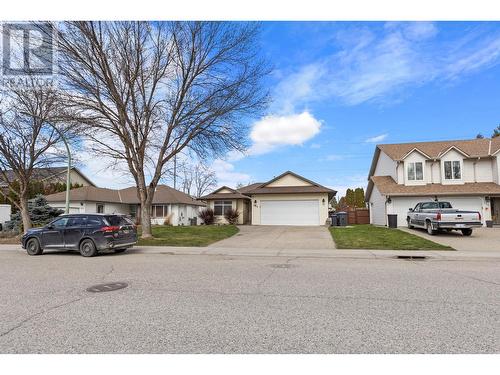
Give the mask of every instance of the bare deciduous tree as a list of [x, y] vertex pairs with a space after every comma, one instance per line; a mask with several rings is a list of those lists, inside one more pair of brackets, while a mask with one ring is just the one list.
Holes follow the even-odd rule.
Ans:
[[165, 172], [166, 165], [177, 153], [188, 149], [201, 157], [221, 155], [232, 149], [241, 150], [245, 148], [246, 131], [244, 120], [257, 115], [262, 111], [267, 100], [267, 92], [262, 88], [261, 80], [270, 71], [259, 57], [257, 45], [258, 25], [246, 23], [194, 22], [68, 22], [60, 29], [59, 42], [60, 70], [68, 90], [68, 104], [80, 110], [81, 119], [93, 129], [91, 136], [98, 151], [118, 162], [124, 162], [136, 183], [138, 197], [141, 203], [142, 237], [151, 237], [150, 209], [156, 187]]
[[66, 159], [65, 153], [61, 153], [58, 147], [61, 138], [54, 129], [48, 123], [58, 127], [61, 132], [67, 133], [70, 128], [67, 123], [63, 123], [64, 117], [62, 113], [57, 91], [49, 87], [30, 87], [26, 88], [14, 88], [3, 91], [0, 113], [0, 178], [3, 184], [0, 193], [21, 211], [24, 231], [32, 227], [28, 209], [28, 201], [29, 187], [34, 178], [33, 173], [35, 169], [49, 167]]
[[213, 189], [217, 186], [217, 180], [216, 173], [209, 167], [201, 163], [194, 165], [183, 165], [181, 171], [182, 191], [187, 194], [192, 195], [198, 198]]

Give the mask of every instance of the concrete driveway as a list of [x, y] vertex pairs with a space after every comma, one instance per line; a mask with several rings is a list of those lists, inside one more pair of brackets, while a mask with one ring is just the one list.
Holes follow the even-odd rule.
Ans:
[[333, 241], [330, 233], [326, 227], [318, 226], [247, 226], [239, 226], [240, 232], [234, 236], [210, 245], [211, 248], [224, 248], [247, 249], [251, 248], [264, 249], [334, 249], [335, 245]]
[[455, 231], [448, 233], [440, 233], [436, 235], [430, 235], [424, 230], [416, 229], [398, 228], [408, 232], [430, 240], [437, 243], [450, 246], [457, 250], [475, 252], [481, 251], [482, 252], [500, 252], [500, 227], [496, 227], [494, 228], [477, 228], [473, 230], [473, 234], [469, 237], [462, 236], [461, 232]]

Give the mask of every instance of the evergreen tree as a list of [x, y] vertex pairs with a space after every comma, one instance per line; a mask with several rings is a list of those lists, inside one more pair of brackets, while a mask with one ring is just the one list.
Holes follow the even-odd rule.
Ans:
[[500, 136], [500, 125], [498, 125], [493, 131], [492, 138], [494, 138]]
[[355, 207], [358, 208], [363, 208], [366, 206], [365, 203], [365, 196], [364, 189], [360, 187], [359, 187], [354, 190], [355, 201]]
[[[29, 215], [34, 227], [38, 227], [44, 225], [63, 213], [65, 211], [49, 206], [44, 196], [38, 195], [33, 199], [29, 201], [28, 205]], [[22, 223], [22, 219], [19, 211], [11, 215], [11, 220], [5, 223], [5, 229], [8, 230], [19, 232], [21, 231]]]
[[349, 207], [355, 207], [356, 201], [354, 190], [353, 190], [349, 188], [346, 190], [345, 201], [346, 205]]
[[336, 197], [334, 196], [330, 201], [329, 203], [333, 210], [336, 210], [338, 205], [338, 203]]

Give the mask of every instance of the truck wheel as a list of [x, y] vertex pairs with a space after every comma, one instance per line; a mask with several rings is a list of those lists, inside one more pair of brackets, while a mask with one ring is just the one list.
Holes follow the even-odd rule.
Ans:
[[436, 233], [436, 232], [432, 227], [431, 223], [429, 222], [427, 222], [426, 225], [427, 233], [430, 235], [435, 235]]
[[97, 254], [97, 250], [95, 245], [93, 241], [89, 239], [85, 239], [87, 240], [82, 241], [80, 245], [80, 254], [85, 257], [92, 257], [96, 255]]
[[26, 244], [26, 250], [28, 254], [32, 256], [41, 255], [43, 252], [43, 250], [40, 245], [38, 240], [36, 238], [32, 238], [28, 240]]
[[461, 231], [464, 237], [465, 236], [470, 236], [472, 234], [473, 230], [470, 228], [466, 229], [462, 229]]
[[412, 229], [414, 228], [412, 224], [411, 226], [411, 222], [409, 216], [407, 219], [407, 225], [408, 229]]

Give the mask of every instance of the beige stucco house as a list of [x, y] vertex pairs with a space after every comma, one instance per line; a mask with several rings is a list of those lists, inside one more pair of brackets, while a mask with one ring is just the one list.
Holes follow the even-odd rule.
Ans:
[[484, 224], [488, 220], [500, 225], [500, 137], [480, 139], [377, 145], [369, 173], [366, 197], [370, 207], [370, 219], [372, 224], [387, 225], [387, 214], [398, 214], [398, 226], [406, 226], [408, 208], [413, 208], [418, 202], [432, 200], [449, 201], [455, 208], [480, 212]]
[[213, 209], [219, 223], [225, 223], [224, 213], [227, 208], [237, 209], [240, 213], [238, 224], [267, 225], [324, 225], [328, 218], [328, 202], [337, 192], [292, 172], [288, 171], [264, 183], [256, 183], [237, 189], [224, 186], [207, 195], [199, 198], [207, 203], [207, 206]]

